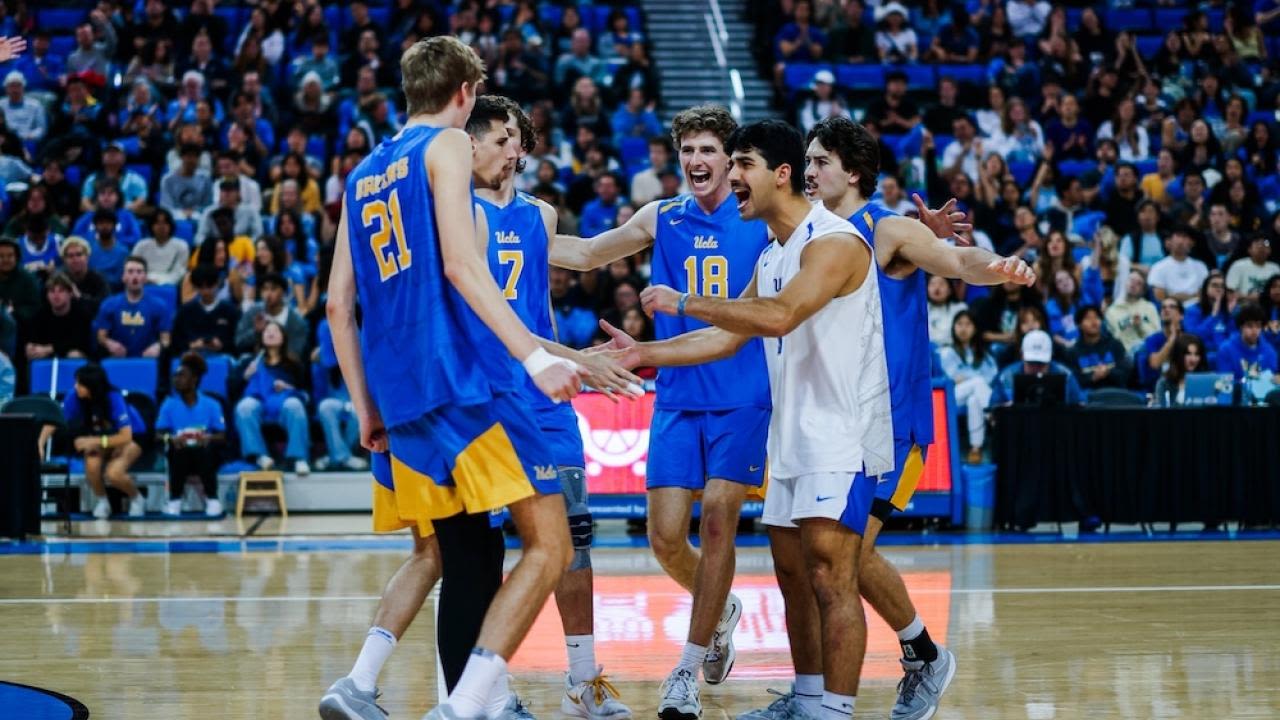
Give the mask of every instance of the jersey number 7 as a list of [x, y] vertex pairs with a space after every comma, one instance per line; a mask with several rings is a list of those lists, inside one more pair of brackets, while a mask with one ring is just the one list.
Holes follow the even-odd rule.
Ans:
[[[408, 246], [401, 216], [401, 211], [397, 190], [393, 190], [387, 200], [374, 200], [363, 205], [361, 212], [362, 225], [367, 229], [377, 223], [377, 228], [371, 235], [369, 241], [378, 265], [381, 281], [386, 281], [400, 272], [409, 268], [412, 262], [412, 253]], [[388, 253], [387, 249], [394, 235], [395, 253]]]

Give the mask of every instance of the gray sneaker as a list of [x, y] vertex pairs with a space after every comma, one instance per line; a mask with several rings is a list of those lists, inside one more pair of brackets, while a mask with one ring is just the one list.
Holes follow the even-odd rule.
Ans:
[[323, 720], [385, 720], [388, 713], [375, 703], [378, 696], [377, 691], [367, 692], [359, 690], [350, 677], [343, 677], [335, 682], [328, 688], [319, 705], [319, 717]]
[[527, 707], [523, 705], [516, 693], [513, 692], [509, 694], [507, 703], [498, 715], [488, 718], [488, 720], [537, 720]]
[[698, 720], [701, 714], [698, 683], [694, 673], [686, 669], [676, 668], [663, 683], [660, 690], [661, 697], [658, 708], [658, 715], [661, 720]]
[[793, 684], [791, 690], [786, 693], [772, 689], [766, 690], [770, 694], [778, 697], [765, 708], [760, 708], [748, 711], [737, 716], [736, 720], [792, 720], [792, 708], [796, 703], [796, 695]]
[[483, 715], [472, 718], [465, 718], [457, 714], [457, 713], [448, 703], [439, 705], [423, 716], [422, 720], [485, 720]]
[[891, 720], [927, 720], [933, 717], [937, 710], [942, 696], [953, 679], [956, 671], [956, 660], [954, 654], [939, 645], [937, 659], [930, 663], [901, 661], [905, 675], [898, 685], [898, 699], [891, 712]]
[[708, 684], [720, 684], [726, 679], [733, 667], [736, 657], [736, 652], [733, 641], [733, 633], [741, 617], [743, 605], [740, 599], [730, 592], [722, 615], [718, 623], [705, 659], [703, 665], [703, 676]]

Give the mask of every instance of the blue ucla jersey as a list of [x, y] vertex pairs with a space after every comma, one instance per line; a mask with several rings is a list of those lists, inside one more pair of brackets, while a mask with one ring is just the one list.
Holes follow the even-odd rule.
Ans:
[[[429, 145], [444, 129], [417, 124], [382, 142], [347, 177], [345, 198], [350, 247], [362, 316], [361, 341], [367, 384], [388, 428], [411, 421], [443, 405], [472, 405], [488, 401], [497, 394], [516, 390], [514, 362], [445, 277], [435, 218], [435, 205], [424, 160]], [[457, 212], [471, 212], [472, 208], [458, 208]]]
[[[927, 281], [925, 272], [918, 267], [904, 279], [889, 277], [877, 263], [878, 276], [884, 320], [884, 338], [889, 377], [895, 440], [909, 441], [921, 446], [928, 446], [933, 440], [932, 389], [930, 341], [928, 335]], [[848, 219], [874, 248], [876, 225], [884, 218], [899, 215], [875, 202], [864, 205]]]
[[[758, 257], [769, 243], [767, 227], [763, 221], [743, 221], [738, 212], [735, 198], [731, 193], [712, 214], [706, 214], [691, 195], [685, 194], [659, 204], [652, 262], [652, 283], [670, 286], [678, 291], [709, 297], [736, 298], [744, 291], [752, 279]], [[769, 383], [761, 341], [754, 337], [731, 357], [695, 366], [663, 368], [657, 377], [656, 409], [707, 411], [751, 407], [771, 408]], [[654, 319], [655, 335], [661, 340], [708, 327], [706, 323], [691, 317], [657, 314]]]

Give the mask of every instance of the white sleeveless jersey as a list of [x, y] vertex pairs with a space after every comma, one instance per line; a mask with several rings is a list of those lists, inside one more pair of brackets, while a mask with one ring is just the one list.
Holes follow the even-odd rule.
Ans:
[[[890, 395], [883, 336], [883, 321], [877, 275], [873, 264], [860, 288], [845, 296], [833, 299], [783, 338], [765, 338], [765, 350], [770, 378], [773, 409], [768, 440], [769, 473], [778, 478], [793, 478], [814, 473], [845, 472], [879, 476], [894, 469], [894, 454]], [[757, 267], [758, 295], [773, 298], [800, 270], [802, 252], [811, 241], [835, 233], [849, 234], [867, 242], [849, 222], [818, 205], [814, 208], [784, 245], [775, 239], [760, 256]]]

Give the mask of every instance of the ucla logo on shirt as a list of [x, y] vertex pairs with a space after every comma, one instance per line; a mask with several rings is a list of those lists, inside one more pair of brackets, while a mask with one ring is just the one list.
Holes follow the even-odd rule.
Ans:
[[496, 244], [519, 244], [521, 240], [520, 236], [513, 231], [496, 231], [495, 234]]
[[558, 479], [558, 475], [557, 468], [553, 465], [537, 465], [535, 468], [535, 476], [538, 481], [548, 481]]
[[697, 235], [694, 238], [694, 249], [718, 249], [718, 243], [714, 236], [708, 235], [709, 236]]
[[121, 310], [120, 321], [122, 326], [131, 327], [140, 327], [145, 326], [146, 322], [144, 315], [139, 311], [135, 311]]

